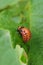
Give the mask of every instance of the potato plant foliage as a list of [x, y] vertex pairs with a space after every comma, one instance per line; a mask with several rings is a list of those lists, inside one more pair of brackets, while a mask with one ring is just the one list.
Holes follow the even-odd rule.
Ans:
[[[0, 0], [0, 65], [27, 65], [25, 64], [30, 65], [43, 65], [43, 0]], [[19, 26], [23, 26], [29, 29], [30, 29], [31, 33], [31, 39], [26, 43], [23, 42], [22, 38], [19, 34], [17, 30]], [[25, 56], [25, 59], [23, 58], [24, 56], [22, 57], [23, 61], [24, 62], [26, 63], [22, 63], [21, 59], [20, 58], [23, 52], [23, 48], [27, 54], [27, 56]], [[28, 60], [29, 61], [25, 62], [26, 60], [27, 58]], [[16, 46], [18, 45], [21, 47]]]

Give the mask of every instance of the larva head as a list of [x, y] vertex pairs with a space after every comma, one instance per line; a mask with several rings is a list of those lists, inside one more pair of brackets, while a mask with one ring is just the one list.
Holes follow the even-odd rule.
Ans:
[[18, 27], [18, 31], [22, 36], [22, 28], [25, 28], [23, 27]]

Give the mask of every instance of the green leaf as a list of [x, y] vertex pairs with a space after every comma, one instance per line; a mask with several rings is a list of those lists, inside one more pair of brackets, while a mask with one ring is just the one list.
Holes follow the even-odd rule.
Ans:
[[[18, 30], [17, 32], [18, 26], [24, 26], [28, 28], [29, 28], [28, 24], [29, 26], [29, 11], [28, 13], [29, 10], [28, 4], [29, 6], [29, 1], [28, 0], [24, 1], [26, 0], [22, 1], [21, 1], [15, 5], [14, 4], [11, 8], [2, 10], [0, 14], [0, 28], [3, 28], [9, 30], [10, 32], [13, 44], [14, 47], [18, 44], [22, 46], [27, 50], [26, 45], [27, 44], [24, 45], [22, 38], [18, 32]], [[28, 12], [27, 10], [27, 6], [28, 8]], [[20, 5], [20, 3], [21, 3], [21, 4]], [[28, 17], [27, 15], [28, 14]]]
[[31, 8], [31, 18], [30, 25], [32, 37], [31, 36], [30, 49], [30, 54], [29, 52], [30, 56], [30, 61], [29, 62], [30, 64], [28, 65], [43, 65], [43, 0], [32, 0], [31, 5], [32, 3]]
[[[40, 1], [36, 0], [22, 0], [20, 1], [16, 4], [12, 5], [14, 6], [10, 5], [12, 6], [7, 8], [6, 6], [6, 8], [1, 10], [0, 13], [0, 28], [3, 28], [9, 30], [11, 35], [11, 39], [13, 43], [12, 47], [13, 45], [14, 47], [18, 44], [22, 46], [29, 55], [28, 59], [29, 61], [28, 60], [28, 65], [43, 65], [43, 0], [38, 0]], [[25, 44], [23, 42], [22, 38], [18, 32], [17, 33], [18, 26], [23, 26], [30, 29], [31, 31], [31, 38], [29, 42]], [[29, 46], [30, 44], [30, 48]]]
[[8, 6], [10, 6], [18, 3], [20, 0], [0, 0], [0, 9], [2, 9]]
[[23, 64], [20, 59], [20, 58], [24, 50], [22, 50], [24, 49], [19, 47], [21, 46], [17, 45], [15, 49], [13, 47], [12, 49], [11, 39], [9, 31], [1, 30], [0, 31], [0, 65], [25, 65], [27, 64]]

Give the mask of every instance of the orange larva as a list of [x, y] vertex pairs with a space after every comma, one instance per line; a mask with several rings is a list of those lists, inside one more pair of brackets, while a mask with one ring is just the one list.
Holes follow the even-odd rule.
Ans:
[[29, 41], [31, 37], [31, 33], [30, 30], [24, 27], [18, 27], [18, 30], [19, 32], [22, 36], [24, 42], [28, 42]]

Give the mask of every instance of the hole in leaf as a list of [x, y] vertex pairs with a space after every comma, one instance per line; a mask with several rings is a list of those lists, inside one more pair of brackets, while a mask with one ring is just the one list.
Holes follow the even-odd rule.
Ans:
[[23, 63], [27, 63], [28, 59], [26, 52], [25, 51], [22, 53], [21, 60]]

